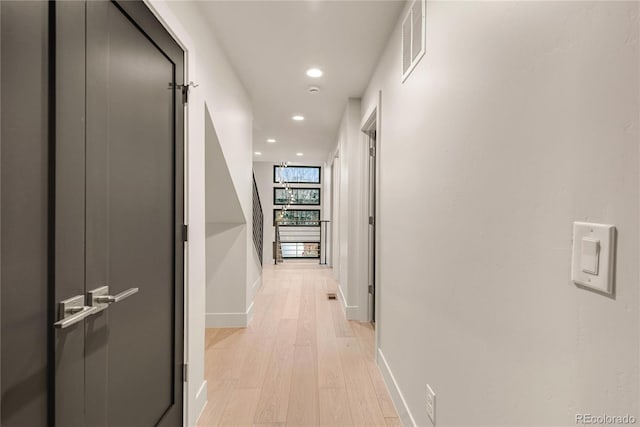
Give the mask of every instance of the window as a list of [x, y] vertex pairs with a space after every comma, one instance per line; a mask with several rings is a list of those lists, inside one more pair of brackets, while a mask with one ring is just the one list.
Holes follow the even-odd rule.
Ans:
[[320, 205], [320, 189], [316, 188], [274, 188], [274, 205]]
[[313, 166], [274, 166], [274, 183], [298, 183], [321, 184], [321, 168]]
[[309, 226], [318, 227], [320, 224], [320, 209], [308, 210], [288, 210], [284, 211], [281, 209], [273, 209], [273, 221], [275, 226], [277, 217], [278, 219], [281, 214], [280, 226]]

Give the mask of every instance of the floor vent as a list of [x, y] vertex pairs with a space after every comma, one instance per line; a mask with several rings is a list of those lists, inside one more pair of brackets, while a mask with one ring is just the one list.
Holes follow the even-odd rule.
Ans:
[[406, 80], [425, 53], [426, 25], [426, 0], [414, 0], [405, 17], [402, 24], [402, 82]]

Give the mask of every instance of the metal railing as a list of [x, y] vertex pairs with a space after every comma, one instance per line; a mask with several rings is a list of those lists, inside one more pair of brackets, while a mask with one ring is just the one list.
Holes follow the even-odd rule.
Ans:
[[274, 264], [282, 263], [286, 259], [318, 259], [320, 265], [327, 265], [327, 237], [329, 230], [329, 220], [293, 220], [278, 218], [275, 222], [275, 239], [273, 251]]
[[278, 264], [283, 262], [282, 250], [280, 236], [280, 228], [279, 221], [276, 221], [275, 228], [275, 239], [273, 251], [274, 260], [274, 264]]
[[261, 203], [255, 178], [255, 175], [253, 175], [253, 237], [254, 245], [258, 255], [261, 264], [262, 266], [263, 260], [263, 225], [264, 219], [262, 207]]

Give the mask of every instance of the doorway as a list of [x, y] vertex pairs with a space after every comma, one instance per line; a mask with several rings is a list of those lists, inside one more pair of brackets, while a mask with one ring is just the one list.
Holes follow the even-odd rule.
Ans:
[[367, 175], [367, 216], [366, 223], [368, 224], [367, 237], [367, 286], [369, 314], [368, 318], [374, 326], [376, 322], [376, 257], [377, 243], [376, 230], [377, 206], [377, 110], [373, 110], [362, 129], [366, 137], [368, 158]]
[[[19, 121], [2, 123], [2, 418], [2, 426], [154, 426], [180, 426], [183, 421], [183, 342], [184, 328], [183, 149], [184, 143], [183, 52], [142, 1], [91, 1], [83, 2], [17, 2], [2, 6], [3, 23], [15, 18], [15, 27], [24, 26], [19, 40], [2, 26], [3, 89], [5, 80], [5, 58], [19, 63], [25, 59], [25, 42], [41, 62], [28, 85], [39, 83], [42, 90], [2, 93], [2, 105], [40, 105], [31, 114], [36, 131], [27, 135], [28, 126]], [[25, 297], [36, 301], [28, 317], [29, 332], [45, 338], [45, 346], [23, 336]], [[19, 216], [18, 205], [40, 206], [41, 223], [35, 228], [33, 214]], [[23, 251], [24, 259], [17, 259], [5, 249], [19, 244], [19, 239], [29, 242], [31, 254]], [[15, 266], [29, 262], [29, 256], [36, 259], [37, 273], [24, 282], [25, 272]], [[14, 63], [10, 69], [16, 82], [22, 80]], [[37, 356], [18, 360], [10, 354]], [[4, 373], [14, 370], [7, 383]], [[21, 230], [21, 235], [4, 231]]]

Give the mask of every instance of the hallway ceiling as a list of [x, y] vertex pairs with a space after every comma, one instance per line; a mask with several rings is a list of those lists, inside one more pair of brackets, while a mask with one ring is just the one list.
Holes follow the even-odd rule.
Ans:
[[[404, 5], [401, 0], [387, 1], [382, 0], [338, 1], [315, 0], [299, 1], [237, 1], [209, 1], [200, 3], [204, 13], [213, 24], [213, 29], [252, 99], [254, 118], [254, 151], [262, 152], [262, 156], [254, 156], [255, 161], [324, 161], [335, 144], [341, 118], [348, 98], [362, 96], [380, 55]], [[313, 67], [320, 68], [325, 74], [315, 79], [306, 75], [306, 70]], [[307, 90], [311, 85], [320, 87], [320, 93], [310, 94]], [[305, 121], [295, 122], [290, 118], [296, 114], [304, 115]], [[277, 143], [266, 143], [267, 138], [275, 138]], [[296, 157], [297, 152], [305, 153], [303, 157]]]

